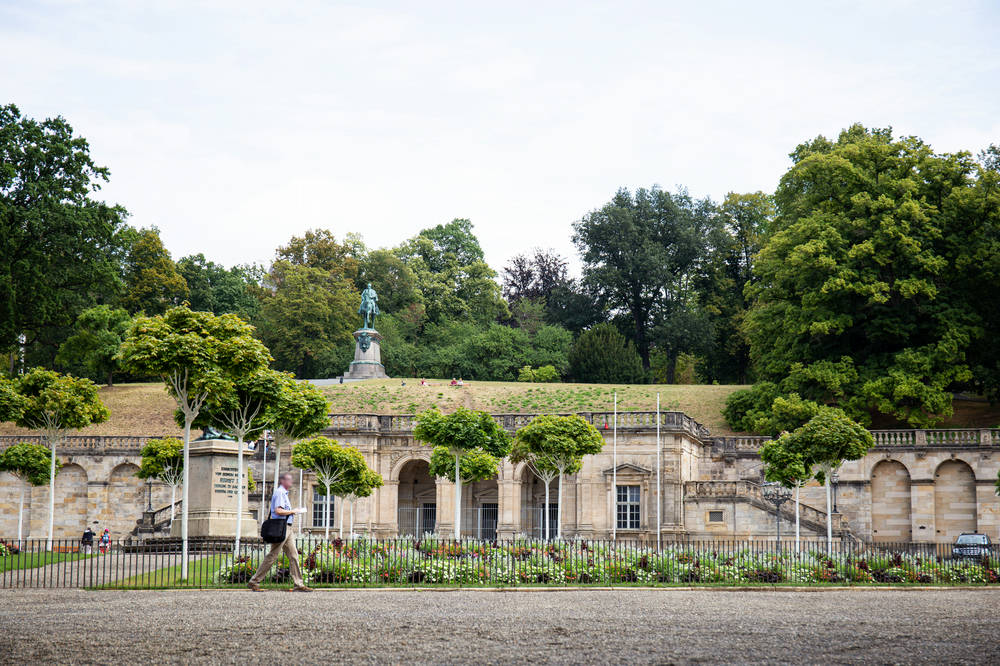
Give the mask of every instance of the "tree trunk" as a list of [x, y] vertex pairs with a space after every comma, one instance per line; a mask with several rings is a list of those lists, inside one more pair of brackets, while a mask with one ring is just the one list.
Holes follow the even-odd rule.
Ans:
[[350, 502], [350, 512], [349, 535], [352, 539], [354, 535], [353, 529], [354, 519], [354, 502], [353, 498]]
[[666, 384], [676, 384], [677, 355], [669, 355], [666, 368]]
[[171, 529], [174, 520], [175, 514], [175, 502], [176, 488], [176, 484], [171, 484], [171, 495], [170, 518], [170, 522], [169, 524]]
[[189, 500], [190, 442], [191, 426], [194, 419], [194, 414], [186, 413], [183, 432], [182, 508], [181, 521], [182, 555], [181, 572], [181, 581], [186, 582], [188, 578], [188, 561], [189, 545], [188, 538], [189, 516]]
[[563, 482], [563, 474], [560, 472], [559, 479], [559, 483], [557, 493], [557, 510], [556, 533], [556, 539], [561, 541], [561, 519], [563, 507], [562, 498]]
[[51, 448], [50, 471], [50, 480], [48, 530], [47, 547], [48, 552], [52, 550], [54, 523], [54, 492], [56, 449], [54, 441]]
[[454, 540], [459, 541], [461, 537], [461, 492], [462, 486], [460, 474], [460, 455], [455, 453], [455, 487], [454, 528], [453, 532]]
[[237, 460], [238, 464], [237, 485], [236, 519], [234, 557], [238, 557], [240, 545], [242, 520], [243, 480], [243, 451], [244, 445], [242, 434], [238, 439], [238, 453]]
[[343, 539], [343, 534], [344, 504], [343, 497], [338, 496], [340, 508], [339, 518], [338, 533], [338, 538]]
[[107, 386], [112, 388], [113, 384], [113, 370], [109, 370], [107, 376]]
[[795, 542], [796, 554], [800, 553], [800, 507], [799, 498], [800, 484], [796, 482], [795, 491]]
[[831, 502], [831, 491], [829, 479], [829, 471], [825, 474], [824, 485], [825, 486], [827, 517], [826, 515], [827, 538], [827, 550], [828, 554], [832, 554], [832, 525]]
[[549, 510], [550, 492], [550, 483], [551, 479], [547, 478], [545, 482], [545, 498], [543, 511], [544, 531], [544, 537], [546, 541], [550, 541], [550, 514]]
[[329, 532], [331, 520], [330, 509], [330, 497], [329, 486], [327, 486], [326, 498], [325, 519], [325, 541], [329, 542]]

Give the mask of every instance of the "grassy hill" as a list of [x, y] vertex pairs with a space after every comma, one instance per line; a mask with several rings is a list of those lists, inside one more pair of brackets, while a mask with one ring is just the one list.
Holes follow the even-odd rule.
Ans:
[[[542, 384], [510, 382], [468, 382], [462, 388], [450, 387], [447, 380], [431, 380], [431, 386], [419, 386], [419, 380], [407, 379], [404, 387], [400, 378], [324, 386], [323, 390], [331, 402], [331, 410], [336, 413], [416, 413], [435, 406], [447, 412], [461, 406], [497, 413], [545, 413], [595, 411], [611, 411], [616, 390], [621, 411], [655, 409], [657, 392], [661, 393], [661, 409], [683, 411], [709, 428], [713, 434], [733, 434], [720, 416], [726, 397], [742, 386], [696, 385], [656, 385]], [[103, 435], [140, 435], [181, 434], [172, 419], [173, 403], [161, 384], [125, 384], [110, 388], [102, 387], [99, 394], [113, 413], [109, 422], [86, 429], [86, 434]], [[955, 415], [940, 427], [992, 427], [1000, 423], [1000, 409], [981, 402], [955, 401]], [[0, 434], [31, 434], [8, 424], [0, 424]], [[880, 418], [875, 427], [885, 428], [901, 426]]]

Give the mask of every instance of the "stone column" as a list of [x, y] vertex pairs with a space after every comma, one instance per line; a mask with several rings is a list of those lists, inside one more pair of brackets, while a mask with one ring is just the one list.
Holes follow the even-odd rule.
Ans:
[[977, 509], [977, 531], [986, 534], [995, 542], [1000, 539], [1000, 504], [996, 495], [995, 481], [991, 479], [977, 481], [976, 487]]
[[521, 533], [521, 499], [522, 481], [513, 479], [513, 469], [511, 468], [509, 473], [505, 473], [503, 480], [498, 480], [498, 507], [499, 511], [497, 533], [499, 539], [512, 539]]
[[[451, 539], [453, 535], [454, 525], [454, 484], [440, 477], [435, 477], [436, 489], [436, 511], [437, 525], [436, 532], [439, 537]], [[463, 496], [468, 492], [468, 486], [463, 485]]]
[[[190, 443], [189, 453], [190, 457], [188, 500], [189, 537], [235, 537], [237, 515], [236, 506], [236, 490], [238, 486], [238, 469], [237, 464], [238, 442], [226, 440], [197, 440]], [[257, 536], [257, 526], [249, 511], [248, 502], [243, 502], [241, 535], [250, 539]], [[171, 532], [172, 536], [177, 537], [181, 535], [182, 520], [175, 519]], [[244, 450], [244, 466], [252, 451]], [[244, 469], [244, 482], [247, 475]]]
[[388, 538], [398, 535], [398, 502], [399, 480], [386, 480], [383, 487], [376, 490], [376, 496], [371, 499], [376, 505], [374, 509], [377, 513], [375, 517], [375, 537], [380, 538]]

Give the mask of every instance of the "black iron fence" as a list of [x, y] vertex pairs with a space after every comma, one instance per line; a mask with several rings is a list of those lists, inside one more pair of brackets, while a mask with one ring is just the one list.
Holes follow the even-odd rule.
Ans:
[[[323, 540], [305, 535], [297, 541], [301, 566], [307, 583], [317, 586], [507, 586], [630, 585], [663, 586], [716, 585], [987, 585], [1000, 583], [1000, 554], [990, 546], [957, 557], [946, 544], [834, 542], [828, 551], [826, 541], [802, 541], [797, 551], [793, 541], [776, 544], [774, 540], [677, 542], [658, 548], [643, 542], [586, 540], [552, 541], [526, 538], [500, 541], [421, 538]], [[45, 540], [0, 541], [0, 588], [95, 588], [229, 587], [246, 585], [269, 547], [257, 541], [244, 542], [235, 550], [233, 540], [191, 540], [186, 562], [177, 540], [150, 541], [139, 545], [116, 542], [88, 547], [76, 541], [54, 541], [50, 550]], [[283, 558], [264, 577], [263, 585], [290, 586], [288, 561]]]

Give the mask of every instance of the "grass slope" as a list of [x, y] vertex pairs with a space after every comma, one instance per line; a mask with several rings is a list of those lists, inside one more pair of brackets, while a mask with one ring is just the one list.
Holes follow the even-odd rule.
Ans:
[[[618, 395], [620, 411], [653, 410], [656, 404], [656, 394], [661, 393], [661, 409], [684, 412], [709, 428], [713, 434], [732, 434], [721, 415], [728, 394], [745, 387], [732, 385], [624, 385], [559, 383], [543, 384], [512, 382], [468, 382], [461, 388], [449, 386], [449, 380], [430, 380], [431, 386], [420, 386], [418, 379], [387, 379], [324, 386], [323, 390], [331, 402], [331, 410], [335, 413], [413, 414], [435, 406], [447, 412], [461, 406], [497, 413], [558, 413], [612, 410], [615, 391]], [[100, 388], [100, 395], [113, 414], [109, 422], [85, 429], [83, 434], [106, 435], [181, 435], [180, 430], [173, 421], [174, 403], [161, 384], [128, 384]], [[977, 401], [955, 400], [954, 415], [939, 427], [945, 428], [985, 428], [1000, 425], [1000, 407]], [[9, 424], [0, 424], [0, 435], [34, 434]], [[872, 426], [878, 428], [906, 427], [890, 419], [878, 418]]]

